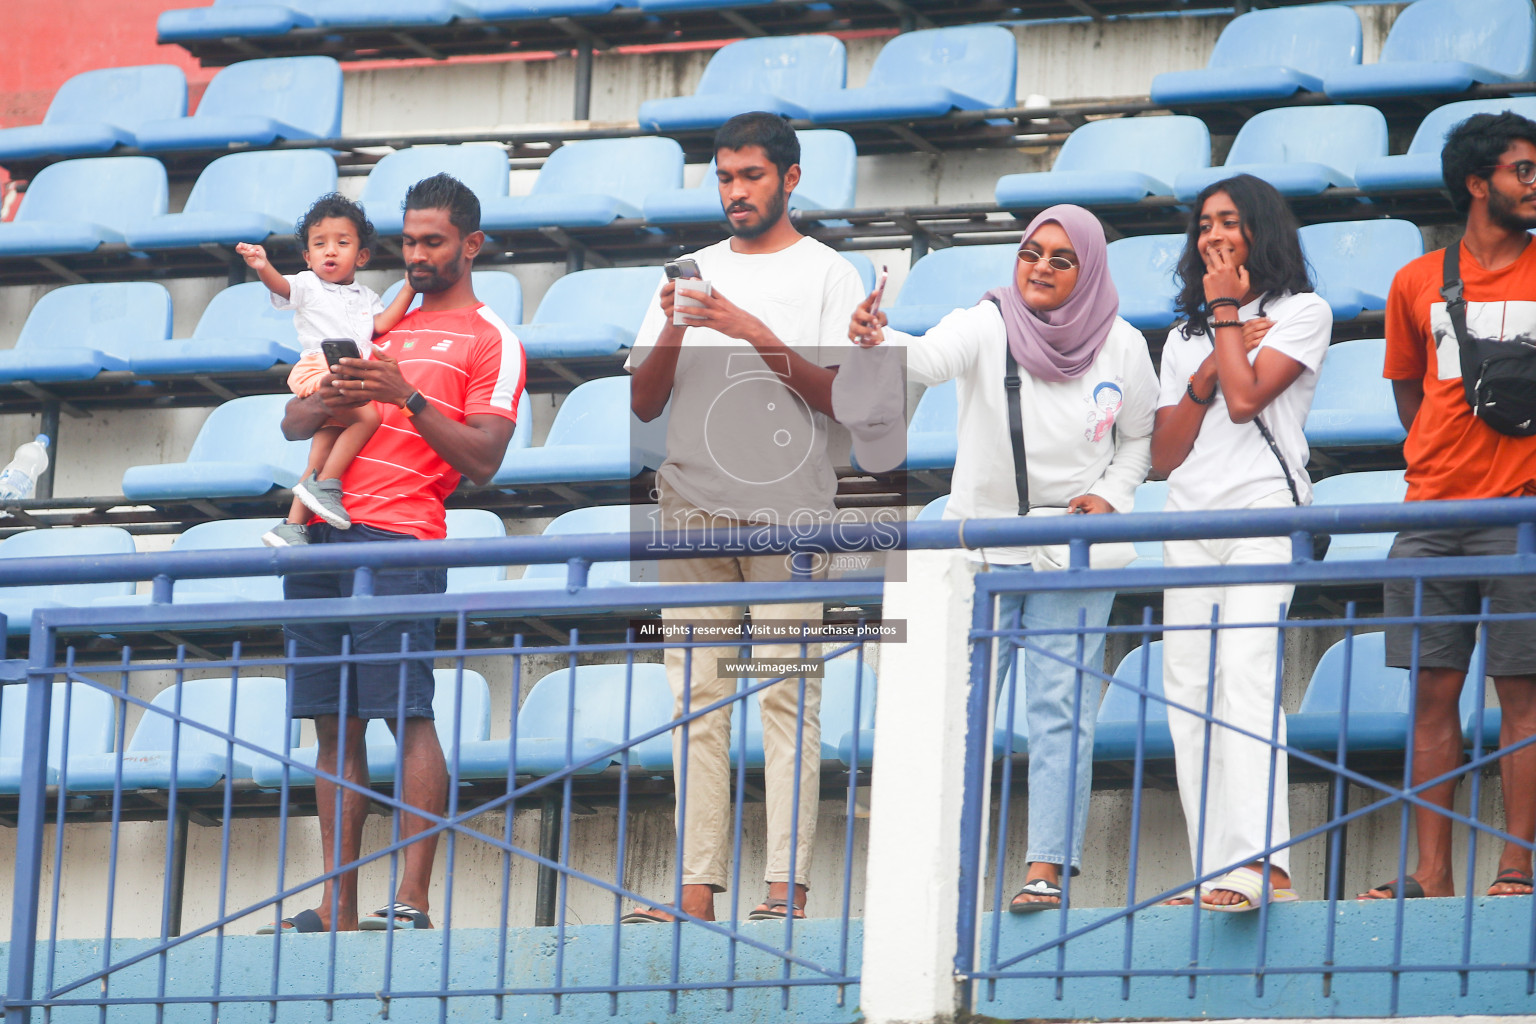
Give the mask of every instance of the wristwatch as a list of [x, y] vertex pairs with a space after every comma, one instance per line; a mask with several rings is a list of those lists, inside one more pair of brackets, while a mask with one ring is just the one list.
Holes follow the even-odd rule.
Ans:
[[401, 408], [407, 417], [413, 417], [427, 408], [430, 402], [417, 389], [402, 403]]

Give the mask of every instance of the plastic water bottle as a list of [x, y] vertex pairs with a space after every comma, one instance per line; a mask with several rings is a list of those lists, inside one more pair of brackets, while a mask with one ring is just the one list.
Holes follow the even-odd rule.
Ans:
[[40, 434], [33, 441], [22, 444], [16, 451], [12, 460], [0, 473], [0, 501], [7, 502], [23, 501], [33, 497], [37, 480], [46, 469], [49, 463], [47, 448], [49, 441], [48, 435]]

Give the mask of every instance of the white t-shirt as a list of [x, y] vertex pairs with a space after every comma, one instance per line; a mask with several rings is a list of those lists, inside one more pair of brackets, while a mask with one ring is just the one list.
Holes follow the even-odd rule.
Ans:
[[310, 270], [286, 276], [291, 294], [286, 298], [271, 292], [271, 302], [276, 309], [295, 311], [294, 323], [302, 352], [318, 351], [325, 338], [349, 338], [356, 341], [364, 358], [370, 357], [374, 332], [374, 316], [384, 310], [379, 296], [365, 285], [356, 282], [344, 285], [324, 281]]
[[[1239, 308], [1236, 318], [1245, 321], [1263, 315], [1274, 322], [1260, 345], [1248, 354], [1251, 364], [1263, 348], [1271, 348], [1304, 365], [1301, 375], [1259, 414], [1285, 458], [1302, 504], [1311, 504], [1311, 484], [1305, 468], [1310, 453], [1303, 428], [1313, 400], [1319, 370], [1331, 341], [1332, 314], [1327, 302], [1314, 293], [1284, 294], [1266, 301], [1262, 297]], [[1262, 497], [1287, 488], [1284, 472], [1255, 423], [1233, 423], [1219, 387], [1186, 460], [1169, 475], [1168, 509], [1194, 510], [1243, 508]], [[1185, 394], [1188, 380], [1213, 348], [1213, 341], [1205, 334], [1187, 335], [1185, 324], [1169, 333], [1162, 355], [1159, 408], [1176, 405]]]
[[[1150, 463], [1150, 440], [1157, 396], [1157, 381], [1144, 336], [1124, 320], [1117, 317], [1101, 350], [1084, 374], [1066, 382], [1044, 382], [1022, 373], [1020, 403], [1028, 469], [1030, 502], [1035, 514], [1061, 514], [1071, 499], [1089, 492], [1103, 498], [1120, 513], [1131, 511], [1135, 487], [1145, 479]], [[1010, 440], [1007, 395], [1004, 384], [1006, 329], [997, 305], [986, 301], [951, 313], [921, 338], [886, 329], [886, 342], [906, 345], [909, 378], [929, 386], [956, 379], [958, 410], [958, 449], [945, 518], [1006, 518], [1018, 515], [1018, 495]], [[1032, 564], [1047, 569], [1059, 561], [1054, 551], [1049, 558], [1035, 548], [987, 548], [986, 559], [1003, 564]]]
[[[658, 483], [700, 510], [740, 520], [786, 524], [832, 513], [837, 484], [835, 471], [827, 451], [828, 419], [788, 389], [750, 344], [701, 326], [685, 328], [670, 401], [665, 460], [658, 473]], [[847, 337], [849, 317], [865, 294], [855, 268], [836, 251], [808, 236], [770, 255], [733, 252], [728, 239], [694, 253], [703, 278], [722, 296], [763, 321], [779, 340], [816, 365], [835, 367], [850, 344]], [[667, 322], [657, 300], [652, 302], [624, 368], [631, 371], [645, 360]]]

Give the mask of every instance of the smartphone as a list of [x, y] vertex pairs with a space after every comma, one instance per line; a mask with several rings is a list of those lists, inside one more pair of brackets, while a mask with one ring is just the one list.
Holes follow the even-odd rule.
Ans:
[[355, 339], [349, 339], [327, 338], [322, 340], [321, 347], [327, 366], [337, 366], [342, 358], [361, 359], [361, 353]]
[[883, 297], [883, 293], [887, 283], [889, 275], [888, 266], [882, 265], [876, 286], [873, 292], [874, 300], [871, 304], [870, 310], [871, 314], [877, 313], [880, 308]]
[[686, 279], [701, 279], [702, 275], [696, 261], [690, 258], [681, 258], [664, 264], [664, 273], [669, 280]]

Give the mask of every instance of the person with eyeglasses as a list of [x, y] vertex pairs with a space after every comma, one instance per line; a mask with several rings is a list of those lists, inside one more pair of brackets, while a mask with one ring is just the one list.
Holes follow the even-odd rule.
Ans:
[[[1118, 296], [1108, 271], [1104, 230], [1095, 215], [1080, 207], [1060, 204], [1039, 214], [1026, 228], [1010, 285], [989, 291], [975, 307], [955, 310], [920, 338], [890, 330], [870, 295], [853, 313], [848, 336], [862, 347], [888, 341], [905, 346], [908, 377], [929, 386], [957, 381], [958, 445], [946, 520], [1130, 512], [1135, 488], [1146, 478], [1157, 384], [1145, 337], [1118, 315]], [[1000, 640], [997, 662], [1000, 718], [1017, 702], [1025, 709], [1029, 739], [1028, 861], [1025, 884], [1008, 906], [1016, 914], [1063, 906], [1061, 870], [1079, 873], [1091, 789], [1094, 724], [1104, 653], [1104, 632], [1114, 595], [1111, 591], [1046, 591], [1001, 596], [997, 622], [1002, 629], [1060, 630], [1029, 637], [1019, 673], [1013, 673], [1016, 640]], [[1059, 571], [1067, 565], [1066, 547], [989, 548], [973, 555], [995, 572]], [[1136, 557], [1131, 545], [1095, 545], [1090, 555], [1094, 567], [1120, 567]], [[1016, 402], [1019, 428], [1012, 427], [1010, 404]], [[1010, 375], [1017, 378], [1016, 398], [1005, 384]], [[1075, 669], [1080, 656], [1089, 671]]]
[[[1170, 332], [1161, 357], [1161, 392], [1151, 446], [1153, 477], [1168, 479], [1167, 511], [1258, 509], [1310, 505], [1309, 452], [1303, 429], [1332, 333], [1331, 307], [1313, 291], [1294, 216], [1276, 188], [1255, 176], [1239, 175], [1206, 186], [1195, 202], [1177, 272], [1181, 285], [1175, 308], [1187, 318]], [[1285, 743], [1285, 715], [1276, 713], [1281, 646], [1275, 625], [1240, 628], [1231, 623], [1273, 623], [1283, 618], [1294, 589], [1289, 583], [1171, 588], [1164, 594], [1163, 677], [1179, 792], [1197, 877], [1221, 873], [1200, 887], [1200, 904], [1211, 911], [1250, 911], [1265, 903], [1294, 901], [1290, 878], [1287, 758], [1264, 739]], [[1283, 536], [1165, 541], [1164, 565], [1173, 569], [1290, 562], [1292, 540]], [[1216, 618], [1222, 629], [1196, 629]], [[1190, 904], [1194, 897], [1178, 896], [1170, 904]], [[1200, 716], [1209, 707], [1214, 724]]]
[[[1442, 152], [1443, 179], [1458, 213], [1465, 215], [1465, 232], [1454, 249], [1430, 252], [1402, 267], [1392, 283], [1386, 308], [1384, 377], [1391, 379], [1400, 420], [1408, 432], [1404, 448], [1408, 501], [1536, 496], [1536, 436], [1505, 435], [1472, 412], [1462, 378], [1475, 370], [1466, 365], [1442, 290], [1449, 261], [1461, 280], [1466, 334], [1481, 341], [1529, 346], [1536, 338], [1536, 250], [1529, 233], [1536, 225], [1536, 122], [1507, 111], [1473, 116], [1451, 130]], [[1536, 731], [1536, 577], [1501, 577], [1478, 580], [1424, 580], [1417, 606], [1413, 579], [1384, 585], [1387, 617], [1425, 616], [1417, 625], [1399, 624], [1386, 627], [1386, 657], [1390, 666], [1412, 669], [1417, 645], [1416, 708], [1412, 781], [1415, 786], [1455, 771], [1464, 756], [1459, 704], [1477, 635], [1475, 621], [1435, 622], [1436, 617], [1479, 615], [1485, 597], [1494, 614], [1523, 614], [1527, 618], [1487, 622], [1484, 627], [1486, 666], [1501, 707], [1500, 748], [1511, 749]], [[1536, 835], [1536, 746], [1526, 746], [1500, 759], [1507, 834], [1489, 896], [1529, 895], [1533, 892], [1531, 842]], [[1414, 872], [1361, 894], [1362, 899], [1453, 896], [1451, 809], [1455, 779], [1422, 791], [1429, 806], [1415, 807], [1418, 859]], [[1515, 526], [1401, 531], [1390, 550], [1392, 558], [1497, 557], [1516, 553]]]

